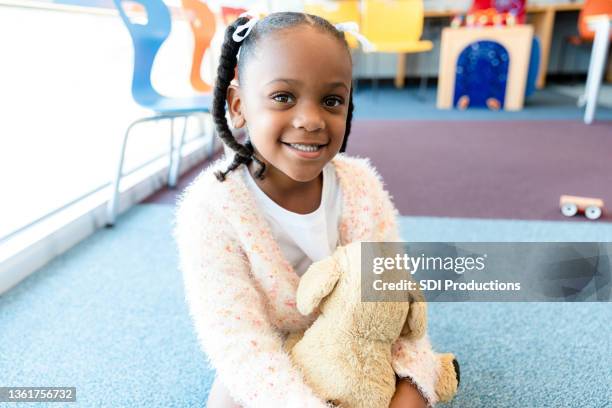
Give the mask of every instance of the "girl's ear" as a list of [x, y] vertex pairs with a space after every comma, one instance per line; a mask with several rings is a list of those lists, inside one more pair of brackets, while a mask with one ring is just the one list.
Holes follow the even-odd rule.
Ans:
[[243, 114], [242, 109], [240, 90], [239, 86], [233, 84], [229, 84], [227, 92], [227, 101], [229, 109], [230, 116], [234, 128], [241, 128], [245, 126], [246, 120]]

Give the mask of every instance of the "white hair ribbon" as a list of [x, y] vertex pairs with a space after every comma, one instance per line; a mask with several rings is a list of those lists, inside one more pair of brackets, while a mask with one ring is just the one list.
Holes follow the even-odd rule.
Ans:
[[375, 51], [376, 47], [363, 35], [359, 31], [359, 27], [358, 23], [353, 21], [346, 22], [340, 23], [334, 25], [337, 30], [348, 33], [355, 37], [358, 40], [362, 47], [363, 51], [368, 52]]
[[247, 22], [237, 27], [232, 36], [232, 39], [236, 42], [240, 42], [244, 40], [249, 34], [259, 19], [254, 13], [250, 12], [245, 12], [238, 17], [251, 17]]

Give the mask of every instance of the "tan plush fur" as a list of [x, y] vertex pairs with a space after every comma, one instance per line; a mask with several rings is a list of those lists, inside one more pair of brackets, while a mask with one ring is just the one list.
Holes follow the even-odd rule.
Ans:
[[454, 355], [450, 353], [445, 353], [440, 355], [440, 368], [439, 377], [436, 386], [436, 391], [439, 401], [448, 402], [456, 395], [458, 386], [457, 376], [453, 366]]
[[[395, 391], [396, 378], [392, 362], [392, 346], [401, 335], [405, 341], [424, 339], [426, 330], [426, 305], [419, 293], [406, 293], [406, 302], [361, 302], [361, 243], [356, 242], [337, 249], [333, 256], [313, 264], [302, 277], [297, 292], [297, 307], [302, 314], [307, 315], [320, 308], [320, 316], [305, 333], [294, 334], [288, 338], [285, 346], [297, 366], [301, 368], [306, 381], [317, 394], [345, 408], [387, 408]], [[452, 354], [448, 354], [444, 359], [437, 359], [436, 363], [445, 363], [434, 367], [434, 372], [440, 376], [436, 386], [436, 395], [439, 387], [442, 392], [438, 397], [445, 400], [456, 392]], [[415, 347], [427, 347], [426, 352], [432, 353], [428, 342], [417, 341]], [[377, 248], [384, 252], [386, 246], [382, 244]], [[427, 398], [431, 404], [438, 398]]]

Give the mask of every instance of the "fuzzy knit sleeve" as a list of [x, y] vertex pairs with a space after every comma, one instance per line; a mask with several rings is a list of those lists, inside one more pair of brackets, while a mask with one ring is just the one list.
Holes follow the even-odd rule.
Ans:
[[251, 276], [249, 264], [230, 225], [220, 213], [220, 209], [214, 210], [206, 199], [212, 193], [199, 185], [197, 178], [179, 200], [175, 214], [174, 237], [178, 247], [180, 267], [183, 275], [186, 299], [200, 345], [220, 380], [230, 391], [234, 399], [245, 408], [256, 407], [327, 407], [326, 402], [316, 396], [305, 383], [298, 370], [293, 366], [289, 356], [283, 349], [283, 337], [269, 322], [264, 301]]
[[[400, 337], [394, 344], [392, 348], [392, 366], [398, 378], [408, 378], [419, 390], [431, 406], [437, 402], [437, 396], [435, 392], [439, 361], [431, 346], [426, 332], [423, 337], [416, 339], [410, 339], [406, 337]], [[371, 186], [368, 190], [375, 201], [374, 206], [380, 208], [375, 214], [379, 214], [379, 218], [375, 220], [379, 237], [386, 242], [398, 242], [409, 237], [401, 237], [399, 230], [399, 213], [392, 200], [392, 196], [385, 187], [382, 178], [373, 166], [370, 165], [370, 180]]]

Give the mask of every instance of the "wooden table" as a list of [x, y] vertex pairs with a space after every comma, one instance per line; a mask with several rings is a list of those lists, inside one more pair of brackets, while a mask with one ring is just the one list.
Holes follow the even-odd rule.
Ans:
[[572, 11], [578, 11], [582, 9], [582, 4], [569, 3], [563, 4], [529, 7], [527, 9], [528, 13], [531, 14], [531, 22], [534, 27], [534, 34], [539, 38], [540, 44], [540, 63], [536, 86], [539, 90], [546, 85], [546, 76], [549, 62], [550, 50], [554, 27], [555, 15], [557, 12]]
[[[527, 12], [531, 19], [531, 23], [534, 28], [534, 34], [540, 39], [540, 64], [536, 86], [539, 90], [545, 86], [554, 26], [556, 12], [578, 11], [582, 9], [582, 3], [569, 3], [527, 6]], [[443, 10], [439, 11], [431, 10], [424, 13], [425, 18], [451, 18], [459, 14], [465, 14], [466, 10]], [[396, 75], [396, 84], [403, 84], [405, 75], [405, 64], [399, 63]], [[398, 57], [401, 61], [405, 60], [405, 54], [399, 54]]]

